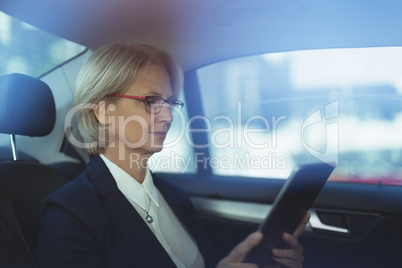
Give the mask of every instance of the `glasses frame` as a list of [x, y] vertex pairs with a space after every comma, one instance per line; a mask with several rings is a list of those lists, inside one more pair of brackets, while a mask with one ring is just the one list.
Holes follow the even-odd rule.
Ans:
[[[133, 99], [142, 101], [145, 105], [145, 109], [148, 113], [153, 114], [159, 114], [166, 102], [169, 106], [171, 110], [175, 110], [178, 112], [183, 108], [184, 104], [183, 102], [177, 99], [170, 99], [172, 100], [165, 99], [159, 96], [154, 95], [148, 96], [139, 96], [120, 94], [113, 94], [108, 96], [113, 97], [115, 97]], [[149, 98], [157, 98], [162, 99], [164, 103], [160, 105], [154, 105], [160, 110], [150, 110], [151, 105], [147, 102]]]

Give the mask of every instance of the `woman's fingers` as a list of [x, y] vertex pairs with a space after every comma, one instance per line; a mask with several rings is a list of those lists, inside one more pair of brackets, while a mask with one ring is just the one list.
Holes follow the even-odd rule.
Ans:
[[286, 267], [295, 268], [301, 268], [304, 260], [303, 252], [303, 248], [299, 243], [296, 237], [286, 233], [283, 236], [284, 241], [288, 244], [286, 249], [274, 249], [272, 250], [273, 258], [276, 262]]
[[295, 236], [297, 238], [303, 233], [306, 225], [309, 221], [311, 214], [310, 212], [307, 212], [301, 223], [299, 225], [293, 234], [293, 236]]
[[[228, 256], [227, 256], [219, 262], [217, 268], [220, 268], [239, 267], [249, 268], [258, 267], [254, 264], [249, 264], [243, 263], [242, 262], [246, 256], [249, 251], [261, 241], [262, 237], [262, 233], [260, 232], [255, 232], [251, 234], [246, 238], [246, 239], [239, 243], [236, 247], [232, 249]], [[241, 266], [240, 267], [240, 263], [242, 263]]]
[[[298, 243], [298, 238], [303, 232], [307, 223], [308, 223], [311, 214], [307, 212], [304, 218], [295, 231], [293, 235], [287, 234], [288, 233], [283, 234], [283, 239], [287, 245], [286, 249], [274, 249], [272, 252], [273, 258], [277, 263], [286, 267], [293, 268], [301, 268], [304, 259], [303, 254], [303, 247]], [[261, 232], [254, 232], [248, 236], [245, 240], [240, 243], [224, 258], [219, 262], [217, 268], [229, 268], [233, 267], [244, 268], [257, 268], [257, 265], [249, 263], [242, 263], [249, 251], [260, 242], [263, 236]]]

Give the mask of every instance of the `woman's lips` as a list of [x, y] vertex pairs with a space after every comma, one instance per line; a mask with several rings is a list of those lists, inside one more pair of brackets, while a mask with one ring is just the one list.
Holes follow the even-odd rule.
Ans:
[[168, 132], [162, 131], [160, 132], [152, 132], [152, 134], [156, 137], [160, 139], [164, 139], [166, 137], [167, 133]]

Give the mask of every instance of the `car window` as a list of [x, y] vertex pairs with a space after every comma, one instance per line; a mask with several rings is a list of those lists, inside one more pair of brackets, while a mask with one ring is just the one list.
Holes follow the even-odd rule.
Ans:
[[295, 165], [318, 161], [331, 162], [338, 166], [330, 180], [392, 184], [402, 184], [402, 140], [399, 133], [402, 133], [402, 107], [401, 103], [402, 81], [402, 48], [396, 47], [381, 48], [335, 49], [299, 51], [261, 55], [228, 60], [200, 68], [197, 72], [199, 80], [206, 121], [208, 126], [210, 162], [213, 173], [220, 175], [238, 175], [265, 178], [287, 178]]
[[49, 71], [84, 51], [85, 47], [53, 35], [41, 30], [26, 23], [18, 20], [4, 13], [0, 12], [0, 75], [12, 73], [21, 73], [35, 77], [39, 77]]

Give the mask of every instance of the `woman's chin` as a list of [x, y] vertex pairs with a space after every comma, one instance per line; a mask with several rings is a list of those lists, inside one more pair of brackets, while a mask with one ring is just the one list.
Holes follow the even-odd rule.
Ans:
[[162, 151], [163, 147], [163, 144], [159, 144], [161, 145], [153, 145], [150, 150], [151, 152], [156, 153]]

